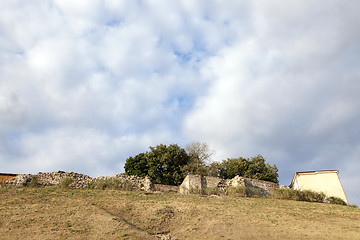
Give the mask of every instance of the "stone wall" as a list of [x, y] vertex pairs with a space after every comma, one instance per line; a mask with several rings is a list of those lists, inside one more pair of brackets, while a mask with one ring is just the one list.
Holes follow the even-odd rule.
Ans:
[[85, 189], [88, 188], [89, 184], [92, 180], [92, 178], [86, 175], [78, 173], [58, 171], [59, 172], [45, 172], [47, 173], [40, 172], [36, 175], [33, 177], [37, 178], [38, 184], [42, 185], [43, 186], [47, 186], [56, 185], [60, 183], [62, 179], [66, 178], [70, 178], [74, 180], [73, 181], [69, 186], [71, 188], [81, 189]]
[[184, 180], [182, 184], [180, 185], [179, 190], [180, 193], [187, 193], [191, 192], [192, 189], [197, 189], [212, 188], [217, 187], [221, 189], [222, 189], [226, 188], [227, 184], [226, 180], [217, 177], [213, 177], [196, 175], [187, 175]]
[[180, 186], [174, 186], [158, 184], [154, 185], [149, 177], [144, 178], [135, 176], [129, 176], [121, 174], [117, 174], [112, 176], [103, 176], [92, 178], [86, 175], [78, 173], [58, 171], [59, 172], [45, 172], [47, 173], [40, 172], [36, 175], [26, 174], [19, 174], [5, 181], [6, 186], [25, 187], [34, 179], [40, 186], [50, 186], [57, 185], [65, 178], [71, 178], [72, 182], [68, 187], [78, 189], [86, 189], [97, 184], [97, 181], [105, 181], [111, 179], [116, 179], [122, 182], [129, 182], [137, 189], [143, 191], [151, 191], [172, 192], [189, 193], [193, 189], [197, 189], [212, 188], [216, 187], [223, 191], [228, 187], [238, 187], [242, 186], [259, 190], [265, 193], [270, 193], [271, 189], [278, 187], [278, 184], [271, 182], [237, 176], [232, 179], [223, 179], [215, 177], [202, 176], [198, 175], [187, 175], [183, 182]]
[[279, 186], [279, 185], [275, 183], [262, 180], [252, 179], [248, 178], [244, 178], [245, 184], [246, 187], [250, 188], [261, 189], [266, 192], [268, 193], [274, 188], [278, 188]]
[[183, 182], [180, 186], [179, 191], [181, 193], [189, 193], [193, 189], [200, 189], [217, 187], [221, 190], [225, 190], [228, 187], [245, 187], [253, 189], [257, 189], [265, 193], [270, 193], [270, 190], [278, 187], [278, 184], [271, 182], [260, 180], [242, 177], [240, 176], [236, 176], [232, 179], [223, 179], [215, 177], [202, 176], [198, 175], [187, 175]]
[[223, 181], [223, 179], [217, 177], [201, 176], [201, 188], [208, 188], [219, 187], [219, 186]]
[[179, 192], [184, 194], [191, 193], [189, 192], [193, 189], [201, 189], [203, 185], [201, 179], [202, 179], [200, 175], [187, 175], [183, 181], [179, 188]]
[[36, 180], [37, 184], [41, 186], [49, 186], [58, 185], [62, 179], [66, 178], [70, 178], [74, 181], [68, 187], [78, 189], [86, 189], [90, 187], [88, 186], [95, 185], [96, 181], [100, 181], [110, 179], [117, 179], [121, 181], [126, 181], [132, 183], [138, 190], [147, 191], [152, 191], [154, 188], [153, 184], [150, 178], [148, 177], [143, 178], [135, 176], [130, 176], [119, 174], [111, 176], [104, 176], [93, 178], [83, 174], [70, 172], [57, 171], [59, 172], [40, 172], [36, 175], [26, 174], [18, 174], [17, 176], [5, 181], [5, 185], [10, 187], [12, 186], [19, 187], [23, 187], [27, 186], [32, 179]]
[[122, 181], [127, 181], [135, 185], [138, 190], [147, 191], [153, 191], [154, 189], [154, 185], [152, 182], [150, 177], [143, 177], [145, 178], [135, 176], [131, 176], [120, 174], [115, 174], [117, 175], [107, 176], [103, 176], [97, 177], [93, 179], [94, 182], [103, 180], [112, 179], [116, 179]]
[[3, 183], [7, 186], [22, 187], [27, 186], [27, 183], [29, 183], [33, 177], [33, 175], [29, 174], [18, 174], [17, 176], [6, 181]]

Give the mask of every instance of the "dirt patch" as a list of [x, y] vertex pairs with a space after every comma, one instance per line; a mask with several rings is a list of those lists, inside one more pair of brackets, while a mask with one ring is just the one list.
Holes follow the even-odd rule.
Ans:
[[346, 206], [270, 199], [260, 199], [225, 197], [218, 198], [193, 195], [163, 194], [143, 194], [139, 192], [134, 192], [107, 190], [63, 190], [51, 187], [47, 188], [10, 189], [0, 192], [0, 231], [1, 239], [19, 239], [25, 236], [29, 239], [208, 239], [349, 239], [360, 239], [360, 210]]

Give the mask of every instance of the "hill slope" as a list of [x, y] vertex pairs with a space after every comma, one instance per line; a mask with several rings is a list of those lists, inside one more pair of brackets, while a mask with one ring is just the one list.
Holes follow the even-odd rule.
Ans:
[[56, 188], [28, 188], [26, 189], [0, 189], [0, 233], [1, 239], [17, 239], [21, 238], [30, 239], [157, 239], [161, 236], [169, 235], [174, 239], [332, 239], [360, 239], [360, 210], [346, 206], [270, 199], [261, 199], [191, 195], [165, 194], [146, 194], [142, 192], [132, 192], [109, 190], [63, 190]]

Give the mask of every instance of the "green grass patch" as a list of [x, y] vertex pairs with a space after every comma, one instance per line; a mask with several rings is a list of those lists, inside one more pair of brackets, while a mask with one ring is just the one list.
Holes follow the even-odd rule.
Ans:
[[35, 188], [42, 186], [38, 183], [38, 181], [37, 177], [32, 177], [30, 181], [26, 183], [26, 187]]
[[69, 177], [64, 177], [66, 178], [61, 179], [58, 185], [59, 188], [64, 189], [69, 189], [71, 184], [74, 182], [74, 179]]

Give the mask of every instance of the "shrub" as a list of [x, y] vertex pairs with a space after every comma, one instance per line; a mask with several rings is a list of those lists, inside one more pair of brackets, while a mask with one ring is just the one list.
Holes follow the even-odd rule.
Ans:
[[302, 198], [301, 202], [302, 201], [314, 202], [318, 202], [323, 203], [326, 197], [327, 196], [323, 193], [319, 193], [307, 190], [303, 191], [300, 191]]
[[331, 196], [333, 197], [328, 197], [326, 200], [328, 203], [333, 204], [347, 205], [345, 201], [344, 202], [341, 198], [337, 197], [335, 197]]
[[26, 183], [26, 187], [32, 187], [30, 188], [40, 187], [40, 183], [39, 185], [38, 180], [36, 177], [32, 177], [30, 181]]
[[58, 185], [60, 188], [65, 189], [69, 189], [71, 184], [74, 182], [74, 179], [69, 177], [64, 177], [66, 178], [61, 179]]
[[355, 208], [360, 208], [355, 204], [352, 204], [348, 206]]
[[88, 183], [88, 189], [95, 189], [95, 185], [96, 186], [94, 181], [92, 181]]
[[277, 199], [282, 199], [300, 201], [314, 202], [318, 202], [323, 203], [325, 200], [326, 196], [325, 194], [307, 190], [303, 191], [291, 189], [273, 189], [272, 194], [273, 197]]
[[303, 195], [300, 190], [286, 189], [273, 189], [272, 193], [272, 197], [273, 197], [277, 199], [296, 200], [294, 201], [304, 201], [304, 199]]
[[259, 198], [263, 198], [267, 197], [266, 193], [265, 193], [259, 189], [257, 188], [246, 188], [247, 192], [246, 190], [246, 197]]

